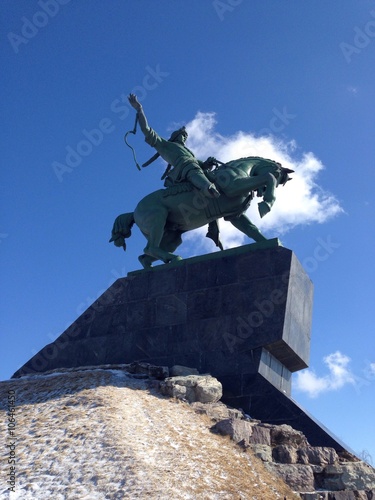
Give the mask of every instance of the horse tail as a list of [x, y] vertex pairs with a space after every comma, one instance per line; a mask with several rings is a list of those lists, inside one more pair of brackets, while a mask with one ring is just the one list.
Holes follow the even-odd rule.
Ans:
[[134, 213], [133, 212], [129, 213], [125, 213], [120, 215], [115, 219], [112, 231], [111, 238], [108, 242], [114, 242], [115, 246], [122, 247], [126, 250], [125, 238], [129, 238], [131, 235], [131, 229], [135, 222], [134, 217]]

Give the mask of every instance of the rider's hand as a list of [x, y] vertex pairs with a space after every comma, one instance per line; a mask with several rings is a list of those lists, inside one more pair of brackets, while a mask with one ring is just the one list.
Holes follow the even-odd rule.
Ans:
[[207, 158], [206, 163], [210, 164], [211, 165], [216, 165], [217, 163], [217, 162], [216, 158], [212, 157], [208, 157], [210, 158]]
[[218, 164], [216, 159], [214, 157], [210, 157], [202, 164], [203, 169], [210, 170], [212, 169], [212, 167]]
[[128, 97], [129, 102], [132, 107], [138, 111], [139, 111], [142, 107], [138, 100], [136, 95], [134, 94], [130, 94]]

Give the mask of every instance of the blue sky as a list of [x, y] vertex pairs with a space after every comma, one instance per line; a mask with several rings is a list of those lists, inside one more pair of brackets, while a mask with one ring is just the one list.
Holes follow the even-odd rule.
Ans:
[[[130, 91], [139, 94], [150, 123], [162, 135], [168, 136], [177, 125], [186, 124], [190, 134], [187, 144], [201, 159], [212, 155], [224, 161], [247, 155], [269, 156], [296, 170], [293, 181], [279, 191], [273, 211], [260, 222], [251, 207], [250, 215], [268, 237], [279, 237], [284, 245], [294, 251], [315, 285], [310, 368], [294, 376], [293, 397], [357, 453], [367, 450], [375, 462], [373, 418], [375, 411], [374, 275], [374, 247], [375, 69], [375, 1], [358, 0], [301, 2], [271, 0], [163, 1], [3, 0], [1, 4], [2, 142], [0, 251], [1, 255], [1, 380], [9, 378], [15, 370], [59, 334], [116, 279], [139, 267], [137, 258], [146, 243], [136, 228], [125, 252], [107, 243], [115, 216], [132, 210], [143, 195], [161, 187], [160, 176], [165, 166], [161, 160], [139, 173], [132, 161], [131, 151], [124, 145], [123, 134], [134, 126], [134, 113], [125, 100]], [[198, 232], [186, 238], [178, 253], [185, 257], [216, 250]], [[141, 163], [154, 154], [139, 135], [130, 138]], [[225, 247], [252, 242], [223, 225]]]

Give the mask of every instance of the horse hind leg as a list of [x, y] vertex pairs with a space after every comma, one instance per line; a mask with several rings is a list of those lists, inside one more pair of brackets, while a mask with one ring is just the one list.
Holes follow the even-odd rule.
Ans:
[[138, 259], [144, 269], [148, 269], [152, 267], [152, 263], [159, 259], [152, 257], [149, 255], [143, 254], [139, 256]]
[[164, 249], [166, 246], [175, 249], [178, 245], [178, 244], [172, 247], [166, 242], [165, 238], [163, 242], [166, 221], [168, 214], [167, 210], [156, 211], [154, 210], [148, 220], [148, 224], [143, 224], [142, 231], [147, 239], [147, 245], [144, 250], [144, 254], [152, 258], [147, 259], [143, 256], [140, 257], [140, 261], [144, 266], [151, 267], [153, 260], [160, 260], [166, 263], [181, 259], [181, 257], [172, 253], [169, 251]]
[[177, 248], [179, 246], [182, 244], [181, 234], [183, 234], [179, 231], [171, 230], [166, 229], [160, 243], [160, 247], [172, 255], [176, 257], [172, 260], [181, 260], [181, 257], [170, 252], [174, 252]]
[[[167, 252], [171, 255], [174, 255], [173, 253], [176, 249], [182, 242], [181, 236], [181, 232], [166, 230], [164, 234], [160, 243], [160, 249]], [[139, 261], [146, 270], [152, 267], [152, 263], [159, 259], [146, 254], [142, 254], [138, 259]], [[181, 260], [181, 256], [175, 255], [173, 261]]]
[[[144, 250], [144, 254], [152, 258], [153, 259], [144, 259], [142, 255], [142, 263], [150, 264], [152, 261], [159, 260], [163, 261], [165, 263], [169, 263], [183, 259], [180, 256], [165, 250], [159, 246], [147, 245]], [[151, 265], [147, 266], [151, 268]]]

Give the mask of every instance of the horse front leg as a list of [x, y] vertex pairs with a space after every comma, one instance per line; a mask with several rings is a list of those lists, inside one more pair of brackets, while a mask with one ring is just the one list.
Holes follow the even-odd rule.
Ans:
[[269, 173], [264, 175], [269, 176], [269, 177], [263, 189], [262, 196], [263, 194], [263, 201], [258, 204], [258, 209], [261, 219], [268, 213], [269, 213], [275, 201], [275, 194], [274, 194], [277, 183], [276, 178], [271, 174]]
[[263, 189], [262, 195], [264, 200], [258, 204], [259, 213], [262, 218], [265, 215], [270, 211], [275, 199], [274, 193], [277, 183], [276, 178], [270, 173], [264, 173], [266, 174], [243, 178], [243, 177], [236, 179], [228, 185], [229, 186], [223, 190], [227, 197], [241, 196], [245, 195], [252, 191]]
[[229, 220], [235, 227], [247, 236], [251, 238], [257, 242], [268, 240], [260, 231], [250, 220], [245, 214], [241, 214], [241, 215], [236, 217], [230, 218], [225, 218], [225, 220]]

